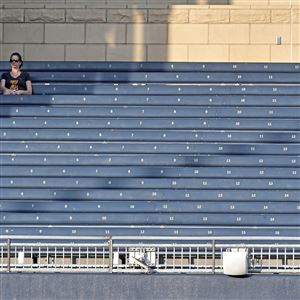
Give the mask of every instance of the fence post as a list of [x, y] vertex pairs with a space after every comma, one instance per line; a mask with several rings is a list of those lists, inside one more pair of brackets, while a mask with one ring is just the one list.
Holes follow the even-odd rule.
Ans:
[[212, 243], [212, 274], [215, 274], [215, 240], [213, 240]]
[[7, 263], [7, 272], [10, 272], [11, 258], [11, 252], [10, 254], [11, 250], [10, 252], [11, 242], [9, 238], [7, 240], [7, 260], [8, 258]]
[[109, 237], [108, 243], [109, 249], [109, 273], [112, 273], [113, 271], [113, 244], [112, 237]]

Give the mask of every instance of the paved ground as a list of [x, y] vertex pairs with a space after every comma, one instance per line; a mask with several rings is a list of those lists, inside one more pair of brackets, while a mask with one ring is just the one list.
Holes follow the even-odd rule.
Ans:
[[53, 299], [115, 299], [126, 299], [130, 300], [139, 299], [165, 299], [179, 300], [186, 299], [247, 299], [251, 300], [260, 299], [266, 300], [281, 299], [300, 299], [300, 276], [290, 275], [257, 275], [241, 278], [237, 278], [220, 275], [163, 275], [153, 274], [151, 275], [87, 274], [9, 274], [2, 273], [0, 276], [0, 300], [6, 300], [13, 299], [17, 300], [36, 299], [40, 300]]

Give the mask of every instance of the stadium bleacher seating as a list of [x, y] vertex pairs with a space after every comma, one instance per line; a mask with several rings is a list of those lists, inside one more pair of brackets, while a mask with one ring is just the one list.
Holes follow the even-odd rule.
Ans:
[[[0, 96], [0, 135], [1, 139], [0, 156], [1, 178], [0, 185], [1, 235], [8, 236], [132, 236], [150, 236], [249, 237], [299, 238], [300, 185], [299, 181], [300, 151], [300, 64], [194, 63], [140, 63], [28, 62], [23, 66], [32, 75], [34, 96]], [[9, 67], [4, 63], [0, 63], [1, 72]]]

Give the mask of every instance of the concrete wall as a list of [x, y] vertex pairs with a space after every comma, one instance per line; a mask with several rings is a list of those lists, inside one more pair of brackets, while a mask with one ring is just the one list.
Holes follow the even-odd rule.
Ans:
[[[300, 0], [108, 0], [0, 0], [0, 60], [7, 60], [11, 51], [20, 51], [26, 60], [81, 60], [112, 61], [116, 60], [141, 61], [201, 61], [300, 62]], [[281, 38], [281, 44], [276, 44], [276, 37]]]
[[198, 300], [202, 299], [209, 300], [229, 299], [234, 300], [259, 300], [263, 299], [282, 300], [292, 300], [299, 299], [300, 293], [300, 276], [285, 275], [257, 275], [245, 278], [240, 278], [228, 277], [221, 275], [148, 275], [124, 275], [116, 274], [112, 275], [98, 274], [0, 274], [0, 300], [39, 300], [70, 299], [75, 300], [80, 299], [84, 300], [103, 299], [108, 300], [112, 299], [145, 300], [182, 300], [186, 299], [193, 300]]

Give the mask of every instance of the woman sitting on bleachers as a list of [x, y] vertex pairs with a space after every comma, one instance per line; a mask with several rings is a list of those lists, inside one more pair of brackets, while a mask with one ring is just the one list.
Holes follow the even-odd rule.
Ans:
[[11, 68], [10, 72], [3, 73], [1, 77], [1, 90], [4, 95], [19, 95], [23, 94], [30, 95], [32, 94], [32, 86], [30, 76], [27, 72], [20, 71], [23, 63], [22, 58], [20, 54], [16, 52], [11, 54], [10, 59]]

